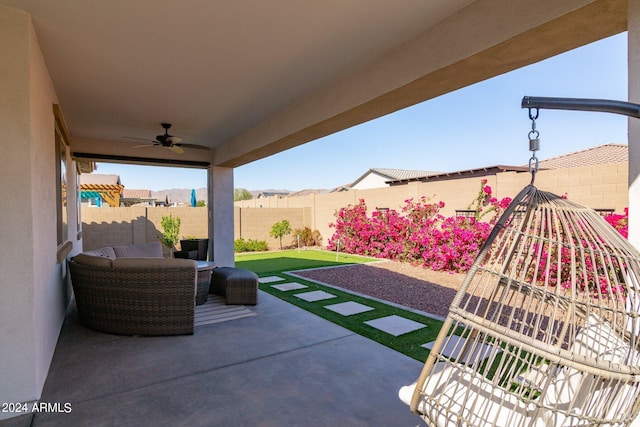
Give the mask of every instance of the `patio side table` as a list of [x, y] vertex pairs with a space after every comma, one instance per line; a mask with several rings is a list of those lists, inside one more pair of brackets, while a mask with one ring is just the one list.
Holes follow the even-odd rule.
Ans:
[[197, 267], [198, 271], [197, 276], [197, 288], [195, 301], [195, 305], [199, 305], [203, 304], [207, 301], [210, 285], [212, 270], [216, 267], [213, 262], [203, 261], [197, 261]]

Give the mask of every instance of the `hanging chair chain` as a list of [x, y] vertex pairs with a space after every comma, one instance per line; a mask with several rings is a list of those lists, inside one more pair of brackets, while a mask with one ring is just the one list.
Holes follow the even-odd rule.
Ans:
[[528, 133], [529, 143], [529, 149], [532, 153], [532, 156], [529, 161], [529, 171], [533, 176], [538, 170], [539, 163], [535, 153], [540, 149], [539, 133], [536, 129], [536, 119], [538, 118], [539, 112], [538, 108], [529, 108], [529, 118], [531, 119], [532, 123], [531, 131]]

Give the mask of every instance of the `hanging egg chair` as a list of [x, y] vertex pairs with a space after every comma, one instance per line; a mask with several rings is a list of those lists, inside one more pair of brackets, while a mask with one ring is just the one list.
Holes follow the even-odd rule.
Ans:
[[537, 189], [532, 183], [518, 194], [496, 224], [465, 278], [450, 307], [450, 311], [416, 382], [399, 390], [400, 398], [430, 426], [502, 426], [506, 427], [533, 426], [626, 426], [636, 418], [640, 409], [640, 253], [596, 212], [553, 194]]

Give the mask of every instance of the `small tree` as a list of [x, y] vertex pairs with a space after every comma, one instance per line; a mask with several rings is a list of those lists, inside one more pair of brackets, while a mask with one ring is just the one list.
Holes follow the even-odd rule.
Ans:
[[280, 248], [282, 251], [282, 237], [291, 233], [292, 231], [289, 221], [285, 219], [281, 221], [274, 224], [273, 225], [270, 232], [271, 237], [279, 238], [280, 244]]
[[234, 189], [234, 201], [249, 200], [253, 198], [253, 197], [250, 192], [246, 189], [242, 188], [236, 188], [238, 189]]
[[174, 249], [176, 244], [179, 240], [180, 220], [179, 216], [174, 218], [171, 213], [169, 216], [163, 216], [161, 220], [161, 225], [163, 229], [163, 233], [160, 239], [162, 243], [170, 249]]

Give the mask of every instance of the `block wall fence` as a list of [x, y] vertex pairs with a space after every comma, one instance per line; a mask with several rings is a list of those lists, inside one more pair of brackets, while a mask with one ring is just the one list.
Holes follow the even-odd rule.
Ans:
[[[335, 222], [335, 211], [364, 198], [370, 212], [378, 208], [400, 209], [408, 198], [417, 199], [425, 195], [433, 202], [444, 201], [446, 206], [440, 212], [446, 216], [455, 215], [455, 210], [467, 209], [470, 202], [477, 196], [481, 179], [487, 179], [487, 185], [492, 187], [493, 195], [499, 199], [507, 196], [513, 197], [532, 179], [529, 173], [506, 172], [483, 177], [463, 178], [422, 183], [416, 182], [391, 187], [292, 197], [270, 197], [236, 202], [234, 212], [234, 238], [265, 240], [271, 250], [279, 248], [279, 240], [268, 236], [272, 225], [284, 219], [289, 220], [293, 229], [307, 227], [321, 232], [324, 246], [333, 233], [328, 224]], [[82, 213], [84, 251], [110, 245], [131, 244], [157, 240], [162, 231], [160, 223], [162, 217], [170, 214], [181, 218], [180, 236], [207, 237], [207, 207], [130, 207], [124, 208], [96, 207], [82, 207]], [[620, 214], [628, 205], [628, 163], [616, 163], [611, 164], [552, 170], [542, 170], [538, 172], [535, 183], [538, 188], [560, 195], [566, 194], [570, 200], [595, 209], [611, 209]], [[293, 235], [283, 237], [283, 245], [289, 245], [295, 240]]]
[[[370, 212], [378, 208], [387, 208], [399, 210], [407, 199], [425, 196], [433, 202], [445, 201], [445, 207], [439, 212], [445, 216], [454, 216], [456, 210], [465, 210], [478, 194], [481, 180], [486, 179], [488, 185], [492, 187], [493, 195], [499, 199], [507, 196], [512, 198], [526, 185], [531, 181], [531, 175], [527, 172], [504, 172], [483, 177], [459, 178], [452, 176], [445, 180], [428, 182], [416, 182], [390, 187], [291, 197], [280, 197], [276, 196], [235, 202], [236, 208], [241, 208], [242, 212], [252, 209], [263, 211], [287, 208], [310, 208], [310, 218], [309, 227], [320, 232], [325, 245], [334, 232], [328, 225], [335, 222], [335, 212], [342, 207], [357, 203], [360, 199], [364, 199]], [[548, 170], [541, 170], [536, 174], [535, 185], [540, 189], [560, 195], [566, 194], [570, 200], [593, 209], [611, 209], [621, 214], [628, 205], [628, 163], [614, 163], [600, 165]], [[262, 225], [269, 228], [271, 224], [267, 223]], [[259, 220], [260, 214], [255, 216]]]
[[[161, 218], [170, 214], [181, 219], [180, 238], [189, 237], [204, 238], [208, 236], [207, 207], [140, 207], [83, 207], [81, 211], [83, 240], [83, 250], [91, 250], [107, 246], [135, 244], [158, 240], [162, 233]], [[234, 219], [234, 238], [265, 240], [271, 250], [279, 248], [279, 240], [268, 236], [272, 225], [287, 218], [293, 229], [311, 226], [311, 208], [280, 208], [264, 210], [254, 209], [242, 209], [235, 206]], [[284, 236], [282, 242], [285, 246], [291, 244], [293, 236]]]
[[162, 233], [161, 218], [170, 214], [175, 217], [180, 217], [181, 222], [180, 237], [187, 237], [206, 238], [208, 234], [207, 214], [207, 207], [154, 207], [134, 206], [132, 207], [82, 207], [81, 212], [82, 220], [83, 250], [91, 250], [106, 246], [138, 244], [157, 240]]

